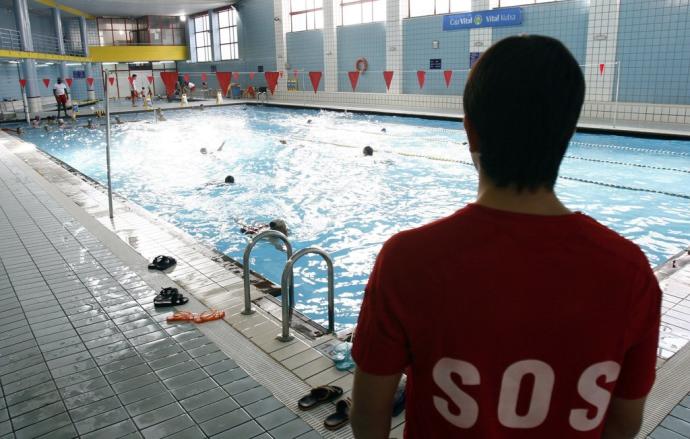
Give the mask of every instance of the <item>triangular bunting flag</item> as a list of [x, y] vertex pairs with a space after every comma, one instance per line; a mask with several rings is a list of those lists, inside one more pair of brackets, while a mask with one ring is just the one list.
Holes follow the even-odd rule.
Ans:
[[444, 72], [444, 77], [447, 88], [450, 86], [452, 79], [453, 75], [453, 71], [451, 70], [447, 70], [445, 71]]
[[359, 71], [350, 71], [352, 72], [348, 72], [348, 74], [351, 84], [353, 92], [356, 91], [357, 86], [360, 73]]
[[231, 82], [231, 76], [232, 76], [231, 72], [216, 72], [216, 76], [221, 89], [223, 93], [223, 96], [226, 96]]
[[605, 68], [605, 64], [601, 63], [600, 65], [599, 63], [599, 69], [600, 75], [603, 75], [604, 73]]
[[203, 82], [207, 81], [207, 75], [206, 73], [202, 73], [201, 76], [201, 81]]
[[296, 68], [293, 72], [294, 79], [295, 78], [297, 78], [299, 74], [299, 72]]
[[384, 71], [383, 74], [387, 89], [388, 90], [390, 90], [390, 86], [393, 78], [394, 72], [392, 71]]
[[27, 80], [25, 79], [20, 79], [19, 81], [21, 88], [24, 88], [26, 85]]
[[108, 80], [111, 86], [114, 85], [115, 79], [115, 77], [109, 77]]
[[280, 74], [279, 72], [265, 72], [265, 78], [269, 89], [272, 95], [274, 94]]
[[239, 82], [240, 74], [239, 72], [234, 72], [233, 74], [233, 78], [235, 82]]
[[86, 80], [88, 87], [92, 87], [94, 82], [94, 78], [92, 77], [87, 77]]
[[322, 76], [322, 72], [318, 71], [313, 71], [308, 73], [313, 87], [314, 92], [316, 95]]
[[255, 72], [249, 72], [249, 79], [253, 81], [255, 76]]
[[71, 78], [65, 78], [65, 83], [66, 81], [67, 86], [71, 88], [72, 87], [73, 79]]
[[43, 82], [46, 88], [48, 88], [50, 84], [50, 80], [49, 78], [45, 78], [44, 77]]
[[425, 82], [426, 72], [422, 70], [418, 71], [417, 72], [417, 76], [420, 89], [423, 89], [424, 87]]
[[190, 81], [190, 77], [189, 73], [185, 73], [183, 76], [185, 82], [189, 82]]
[[149, 76], [151, 75], [147, 76], [147, 81], [148, 79], [149, 84], [152, 84], [154, 80], [154, 76]]

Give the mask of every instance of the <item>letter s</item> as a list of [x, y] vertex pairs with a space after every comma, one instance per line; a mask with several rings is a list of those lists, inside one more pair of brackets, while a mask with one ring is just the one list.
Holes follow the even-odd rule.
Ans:
[[467, 385], [480, 385], [480, 375], [476, 367], [469, 363], [464, 361], [447, 358], [441, 358], [434, 367], [433, 372], [433, 378], [435, 382], [460, 410], [458, 415], [452, 414], [449, 407], [450, 403], [445, 398], [434, 396], [433, 401], [435, 407], [442, 416], [449, 422], [457, 427], [467, 429], [472, 427], [477, 422], [479, 411], [479, 407], [476, 401], [458, 387], [452, 379], [452, 374], [457, 374], [461, 379], [462, 384]]
[[616, 380], [620, 373], [621, 367], [617, 362], [609, 361], [593, 364], [585, 370], [578, 381], [578, 392], [584, 400], [596, 407], [597, 411], [594, 417], [590, 419], [587, 415], [588, 409], [573, 409], [570, 414], [569, 419], [570, 424], [575, 430], [584, 432], [592, 430], [598, 427], [602, 421], [606, 413], [611, 397], [611, 393], [605, 389], [598, 386], [596, 381], [603, 375], [606, 379], [605, 383], [610, 383]]

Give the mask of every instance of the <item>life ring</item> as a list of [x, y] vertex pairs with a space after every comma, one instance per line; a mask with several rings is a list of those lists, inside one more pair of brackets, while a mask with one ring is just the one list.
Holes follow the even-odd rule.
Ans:
[[361, 73], [364, 73], [368, 68], [368, 62], [366, 58], [362, 57], [361, 57], [356, 61], [355, 66], [355, 70]]

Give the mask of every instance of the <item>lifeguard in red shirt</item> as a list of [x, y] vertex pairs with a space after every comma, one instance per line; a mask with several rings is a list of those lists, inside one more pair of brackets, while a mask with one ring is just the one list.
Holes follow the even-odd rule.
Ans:
[[405, 438], [631, 438], [639, 431], [645, 399], [654, 383], [660, 314], [661, 291], [646, 258], [638, 247], [584, 214], [569, 211], [553, 192], [559, 169], [584, 101], [585, 81], [578, 63], [559, 41], [543, 36], [518, 36], [502, 40], [486, 51], [471, 71], [464, 93], [465, 127], [479, 179], [477, 200], [445, 219], [395, 235], [382, 248], [367, 286], [354, 340], [353, 357], [357, 364], [353, 393], [352, 426], [356, 438], [387, 438], [390, 430], [392, 398], [402, 373], [407, 373]]

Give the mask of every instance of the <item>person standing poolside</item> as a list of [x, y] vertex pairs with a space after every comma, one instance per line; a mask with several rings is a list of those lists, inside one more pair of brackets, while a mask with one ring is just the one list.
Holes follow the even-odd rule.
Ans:
[[57, 78], [57, 82], [53, 87], [53, 93], [56, 100], [57, 106], [57, 116], [59, 119], [61, 109], [63, 109], [65, 117], [68, 117], [67, 113], [66, 104], [69, 98], [69, 93], [67, 85], [62, 82], [62, 78]]
[[[584, 101], [585, 81], [577, 62], [559, 40], [541, 36], [520, 36], [503, 39], [487, 50], [471, 70], [464, 92], [464, 125], [479, 178], [477, 199], [452, 215], [419, 228], [397, 234], [383, 245], [367, 286], [356, 330], [352, 355], [357, 365], [352, 395], [351, 423], [356, 438], [388, 438], [394, 392], [403, 371], [408, 375], [405, 438], [632, 438], [639, 432], [645, 400], [654, 382], [660, 319], [661, 290], [646, 257], [637, 246], [582, 213], [570, 211], [553, 192], [559, 169]], [[428, 258], [433, 264], [418, 264]]]
[[138, 75], [134, 74], [131, 76], [130, 87], [130, 97], [131, 99], [132, 107], [136, 107], [137, 106], [138, 92], [137, 76]]

